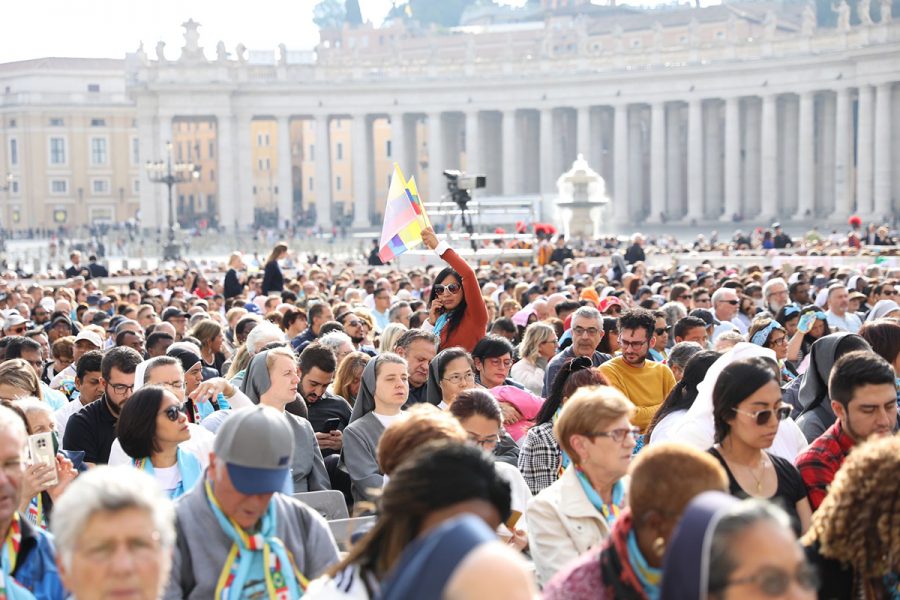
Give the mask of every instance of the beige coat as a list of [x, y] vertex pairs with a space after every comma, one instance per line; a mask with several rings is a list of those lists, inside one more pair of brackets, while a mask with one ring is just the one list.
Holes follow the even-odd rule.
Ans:
[[530, 550], [535, 565], [538, 582], [542, 586], [567, 564], [591, 548], [599, 545], [610, 535], [610, 529], [601, 513], [593, 506], [582, 489], [574, 468], [569, 467], [560, 479], [539, 493], [529, 504], [526, 514]]

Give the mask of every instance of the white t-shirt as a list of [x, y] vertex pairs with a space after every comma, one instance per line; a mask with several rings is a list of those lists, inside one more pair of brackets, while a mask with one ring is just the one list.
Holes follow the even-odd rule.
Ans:
[[54, 411], [54, 418], [56, 422], [60, 440], [64, 439], [64, 436], [67, 423], [70, 417], [80, 411], [84, 406], [79, 399], [76, 399], [68, 402], [60, 408]]
[[672, 435], [683, 417], [687, 413], [687, 409], [681, 409], [673, 412], [667, 415], [654, 427], [650, 437], [649, 444], [654, 444], [670, 440]]
[[392, 423], [400, 419], [404, 418], [405, 414], [401, 412], [396, 415], [383, 415], [373, 411], [373, 415], [380, 421], [382, 425], [386, 428]]
[[170, 495], [177, 487], [182, 478], [180, 471], [177, 464], [170, 467], [160, 468], [154, 468], [154, 476], [161, 488], [166, 494]]

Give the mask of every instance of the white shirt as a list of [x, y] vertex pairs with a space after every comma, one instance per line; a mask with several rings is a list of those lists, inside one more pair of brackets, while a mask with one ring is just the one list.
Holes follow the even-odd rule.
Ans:
[[860, 318], [856, 314], [849, 311], [845, 313], [843, 317], [837, 315], [830, 310], [825, 313], [829, 327], [835, 328], [852, 333], [857, 334], [862, 325]]
[[[197, 424], [188, 423], [188, 428], [191, 436], [190, 439], [179, 444], [179, 448], [192, 454], [197, 458], [200, 463], [202, 469], [207, 468], [209, 461], [209, 455], [212, 451], [213, 445], [215, 438], [215, 434]], [[133, 459], [126, 454], [122, 448], [118, 438], [113, 441], [108, 462], [108, 466], [127, 465], [133, 464]]]
[[154, 476], [161, 489], [169, 496], [177, 487], [182, 478], [180, 471], [177, 464], [170, 467], [160, 468], [154, 468]]
[[60, 408], [54, 411], [54, 418], [56, 422], [60, 440], [64, 439], [65, 430], [70, 417], [80, 411], [84, 406], [79, 398], [66, 403]]
[[673, 433], [681, 420], [688, 411], [685, 409], [674, 411], [667, 415], [661, 420], [656, 425], [651, 433], [649, 444], [652, 444], [670, 440]]
[[545, 370], [533, 364], [529, 360], [522, 359], [515, 363], [510, 370], [510, 377], [523, 385], [534, 394], [538, 396], [542, 395], [545, 374]]
[[401, 412], [395, 415], [383, 415], [376, 412], [372, 411], [374, 416], [380, 421], [382, 425], [386, 428], [394, 422], [404, 418], [405, 414]]

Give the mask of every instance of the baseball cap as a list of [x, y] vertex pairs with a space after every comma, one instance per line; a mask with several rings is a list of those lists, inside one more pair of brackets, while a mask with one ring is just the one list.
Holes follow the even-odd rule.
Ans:
[[88, 296], [87, 297], [86, 301], [88, 306], [97, 306], [100, 302], [100, 295], [96, 294], [92, 294]]
[[246, 302], [244, 307], [248, 312], [253, 314], [260, 315], [262, 312], [259, 306], [252, 302]]
[[86, 329], [79, 332], [75, 339], [75, 343], [84, 340], [88, 341], [92, 344], [99, 349], [103, 347], [102, 341], [99, 335], [92, 331]]
[[707, 326], [716, 325], [720, 325], [720, 321], [713, 315], [711, 311], [704, 309], [695, 309], [690, 312], [690, 316], [697, 317], [701, 319], [705, 322]]
[[3, 322], [3, 326], [4, 330], [26, 323], [28, 321], [17, 312], [13, 313], [15, 314], [11, 314], [5, 318]]
[[600, 312], [603, 313], [607, 310], [612, 306], [619, 306], [624, 308], [624, 304], [618, 297], [614, 296], [607, 296], [601, 300], [598, 307]]
[[162, 312], [161, 319], [164, 321], [174, 318], [188, 317], [189, 315], [176, 307], [168, 307]]
[[213, 450], [217, 458], [225, 462], [231, 483], [240, 493], [248, 495], [274, 493], [284, 489], [292, 463], [294, 438], [286, 417], [280, 412], [270, 407], [258, 405], [234, 411], [223, 423], [216, 434]]
[[857, 299], [864, 300], [868, 299], [866, 295], [858, 291], [854, 291], [849, 294], [849, 299], [852, 300]]

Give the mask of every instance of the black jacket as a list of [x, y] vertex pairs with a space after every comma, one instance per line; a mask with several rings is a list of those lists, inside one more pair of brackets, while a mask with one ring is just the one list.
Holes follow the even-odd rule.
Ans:
[[236, 270], [232, 268], [227, 271], [224, 280], [224, 294], [225, 299], [234, 297], [242, 294], [244, 286], [240, 281], [238, 276]]
[[267, 295], [271, 292], [281, 292], [284, 288], [284, 278], [277, 261], [269, 261], [265, 266], [263, 282], [262, 283], [262, 291], [263, 295]]

